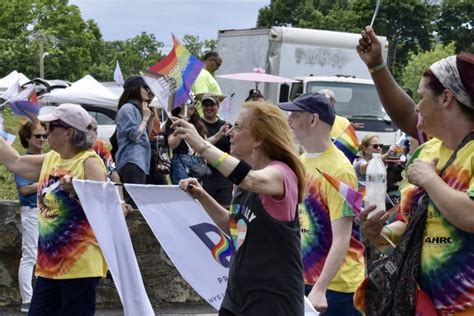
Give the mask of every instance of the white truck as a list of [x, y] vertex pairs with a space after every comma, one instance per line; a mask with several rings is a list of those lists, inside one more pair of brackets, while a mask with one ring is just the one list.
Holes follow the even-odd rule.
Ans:
[[[254, 68], [262, 68], [269, 74], [295, 79], [297, 83], [280, 85], [273, 83], [260, 84], [259, 88], [267, 100], [273, 103], [289, 101], [306, 92], [317, 92], [323, 88], [330, 89], [335, 93], [337, 101], [336, 112], [354, 122], [363, 123], [363, 128], [355, 129], [360, 140], [367, 133], [378, 133], [383, 143], [388, 145], [396, 143], [401, 134], [397, 127], [393, 125], [380, 103], [376, 90], [366, 66], [359, 57], [355, 49], [360, 38], [360, 34], [308, 29], [280, 27], [232, 30], [220, 30], [217, 43], [218, 51], [224, 62], [216, 75], [246, 72], [252, 72]], [[218, 78], [219, 83], [224, 94], [229, 95], [233, 94], [230, 121], [234, 121], [250, 89], [255, 88], [255, 83]], [[386, 61], [388, 51], [387, 38], [379, 36], [383, 46], [383, 56]]]

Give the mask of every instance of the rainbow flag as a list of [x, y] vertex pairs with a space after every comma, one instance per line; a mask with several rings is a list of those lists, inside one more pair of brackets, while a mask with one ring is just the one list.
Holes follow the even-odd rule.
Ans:
[[33, 85], [23, 90], [17, 95], [8, 101], [9, 104], [13, 112], [17, 115], [21, 116], [25, 116], [29, 118], [33, 121], [35, 121], [35, 119], [38, 115], [41, 107], [41, 105], [38, 101], [34, 85]]
[[350, 123], [346, 128], [334, 141], [334, 143], [346, 156], [350, 161], [352, 163], [357, 156], [358, 146], [359, 148], [359, 142], [355, 132], [354, 128]]
[[195, 56], [190, 53], [176, 38], [174, 34], [172, 34], [173, 40], [173, 48], [167, 56], [156, 64], [150, 67], [148, 71], [157, 73], [167, 77], [169, 95], [174, 94], [173, 109], [182, 105], [189, 97], [189, 93], [194, 82], [203, 67], [203, 63]]
[[357, 217], [361, 213], [362, 209], [362, 202], [363, 198], [362, 194], [353, 188], [341, 181], [328, 174], [317, 169], [317, 171], [321, 173], [324, 177], [339, 193], [343, 198], [346, 203], [351, 207]]

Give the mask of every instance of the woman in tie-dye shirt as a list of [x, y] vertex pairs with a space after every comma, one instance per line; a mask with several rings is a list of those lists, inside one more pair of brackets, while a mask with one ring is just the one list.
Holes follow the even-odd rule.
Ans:
[[[441, 177], [438, 173], [464, 139], [474, 132], [474, 55], [465, 53], [457, 56], [451, 56], [435, 63], [423, 74], [418, 91], [421, 100], [416, 106], [393, 79], [387, 68], [382, 66], [383, 62], [380, 52], [380, 43], [369, 26], [365, 31], [358, 47], [359, 54], [370, 69], [381, 99], [387, 112], [398, 126], [414, 137], [424, 132], [433, 137], [416, 151], [410, 161], [407, 174], [409, 184], [402, 190], [401, 213], [402, 220], [383, 227], [385, 216], [376, 215], [367, 221], [366, 216], [374, 208], [368, 207], [361, 215], [362, 226], [365, 234], [378, 247], [383, 248], [387, 246], [387, 241], [381, 237], [381, 233], [396, 242], [406, 229], [406, 222], [410, 221], [408, 214], [415, 207], [422, 192], [426, 192], [430, 198], [422, 244], [420, 270], [417, 281], [421, 289], [432, 302], [438, 315], [474, 315], [474, 158], [474, 141], [470, 141], [458, 151], [455, 159]], [[363, 294], [359, 296], [363, 301]]]
[[90, 149], [94, 140], [90, 114], [77, 104], [62, 104], [49, 114], [38, 116], [39, 120], [49, 122], [48, 131], [48, 141], [52, 150], [44, 155], [21, 156], [1, 138], [0, 141], [0, 163], [4, 164], [9, 170], [24, 177], [38, 182], [38, 207], [39, 235], [36, 274], [37, 278], [29, 311], [30, 315], [93, 315], [95, 310], [95, 292], [99, 279], [106, 275], [106, 263], [80, 202], [71, 185], [71, 177], [100, 181], [106, 181], [105, 167], [98, 155]]

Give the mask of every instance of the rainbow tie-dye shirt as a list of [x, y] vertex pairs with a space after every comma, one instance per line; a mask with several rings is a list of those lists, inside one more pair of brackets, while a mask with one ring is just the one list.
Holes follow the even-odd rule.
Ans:
[[[432, 202], [428, 205], [428, 215], [424, 237], [422, 252], [420, 280], [420, 286], [428, 295], [441, 315], [446, 315], [465, 310], [463, 315], [474, 315], [474, 234], [466, 232], [452, 225], [440, 212]], [[444, 173], [443, 179], [449, 186], [474, 198], [474, 141], [471, 141], [459, 151], [455, 160]], [[438, 172], [444, 166], [454, 151], [446, 148], [439, 139], [433, 139], [423, 145], [416, 153], [421, 160], [430, 162], [435, 158], [440, 158], [437, 167]], [[420, 188], [410, 184], [402, 190], [401, 211], [406, 221], [410, 210], [414, 206], [421, 194]]]
[[[346, 217], [354, 217], [355, 214], [339, 193], [316, 169], [324, 171], [353, 188], [357, 188], [357, 178], [354, 169], [345, 155], [332, 144], [327, 150], [317, 157], [309, 159], [304, 153], [301, 158], [307, 172], [306, 189], [304, 200], [299, 206], [299, 212], [301, 232], [301, 237], [305, 284], [314, 286], [322, 270], [333, 241], [331, 222]], [[364, 246], [359, 240], [359, 227], [353, 222], [352, 234], [347, 254], [341, 267], [329, 285], [329, 290], [348, 293], [354, 292], [362, 281], [364, 277]]]
[[36, 275], [51, 279], [68, 279], [90, 277], [105, 277], [107, 267], [103, 256], [77, 196], [64, 191], [59, 180], [66, 175], [73, 176], [84, 180], [84, 161], [89, 158], [94, 157], [103, 165], [100, 159], [94, 151], [88, 150], [80, 153], [70, 159], [62, 159], [59, 154], [53, 151], [46, 154], [39, 179], [38, 198], [39, 232], [38, 251], [36, 269]]

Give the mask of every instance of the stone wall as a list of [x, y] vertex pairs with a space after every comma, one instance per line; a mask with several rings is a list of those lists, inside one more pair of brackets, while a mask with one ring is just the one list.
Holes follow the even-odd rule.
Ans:
[[[180, 275], [169, 260], [139, 212], [134, 212], [127, 217], [127, 222], [142, 276], [149, 299], [154, 307], [166, 305], [185, 303], [204, 303]], [[21, 233], [19, 207], [18, 201], [0, 201], [0, 309], [17, 308], [21, 302], [18, 286], [18, 267], [21, 254]], [[97, 307], [121, 308], [121, 304], [112, 279], [108, 278], [101, 280], [97, 293]]]

